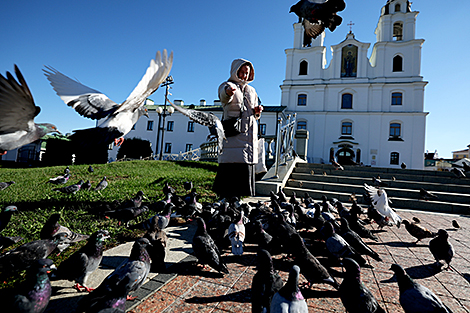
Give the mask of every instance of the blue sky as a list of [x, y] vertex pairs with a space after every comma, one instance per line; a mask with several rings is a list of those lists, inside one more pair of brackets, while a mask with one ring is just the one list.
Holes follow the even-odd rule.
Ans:
[[[64, 134], [75, 129], [94, 127], [95, 121], [80, 116], [72, 109], [66, 106], [55, 93], [42, 72], [44, 65], [49, 65], [90, 87], [99, 90], [118, 103], [124, 101], [140, 80], [156, 51], [166, 49], [174, 52], [174, 61], [171, 73], [174, 79], [171, 99], [183, 99], [186, 104], [199, 103], [200, 98], [212, 103], [217, 97], [217, 86], [229, 76], [230, 62], [239, 56], [254, 62], [256, 77], [253, 83], [264, 105], [279, 105], [281, 96], [280, 86], [285, 78], [285, 50], [293, 46], [293, 24], [299, 19], [288, 10], [295, 0], [181, 1], [125, 1], [121, 0], [41, 1], [3, 1], [0, 13], [0, 72], [13, 71], [13, 64], [18, 64], [41, 111], [35, 122], [53, 122]], [[451, 151], [463, 149], [470, 143], [467, 127], [470, 109], [464, 94], [468, 87], [467, 77], [470, 67], [468, 60], [469, 42], [467, 34], [470, 29], [470, 1], [452, 0], [444, 2], [435, 0], [414, 0], [411, 8], [421, 13], [417, 16], [416, 38], [424, 39], [421, 74], [428, 83], [425, 90], [425, 111], [430, 113], [427, 118], [426, 149], [430, 151], [437, 150], [440, 157], [451, 157]], [[370, 43], [369, 56], [376, 39], [374, 32], [381, 10], [387, 0], [346, 0], [346, 9], [342, 12], [343, 22], [333, 33], [327, 30], [324, 44], [328, 47], [342, 42], [349, 30], [348, 22], [354, 22], [353, 31], [357, 40]], [[165, 90], [161, 88], [151, 98], [157, 103], [163, 103]]]

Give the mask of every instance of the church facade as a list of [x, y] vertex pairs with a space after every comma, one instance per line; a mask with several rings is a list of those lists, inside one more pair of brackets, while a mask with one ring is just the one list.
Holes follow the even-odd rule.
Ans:
[[304, 31], [301, 23], [294, 24], [294, 47], [286, 50], [286, 74], [281, 89], [281, 105], [286, 107], [286, 113], [297, 113], [297, 129], [306, 129], [309, 133], [308, 150], [307, 154], [309, 162], [320, 163], [329, 163], [333, 158], [342, 164], [361, 164], [382, 167], [399, 167], [403, 161], [409, 168], [424, 169], [424, 152], [426, 117], [428, 113], [424, 111], [424, 91], [427, 83], [420, 74], [421, 68], [421, 51], [424, 40], [415, 38], [416, 19], [419, 12], [412, 10], [408, 0], [389, 0], [381, 10], [379, 20], [375, 31], [376, 39], [369, 59], [368, 50], [371, 44], [358, 41], [351, 30], [346, 36], [345, 40], [331, 47], [331, 62], [327, 66], [326, 57], [327, 48], [323, 45], [325, 32], [309, 43], [304, 42]]

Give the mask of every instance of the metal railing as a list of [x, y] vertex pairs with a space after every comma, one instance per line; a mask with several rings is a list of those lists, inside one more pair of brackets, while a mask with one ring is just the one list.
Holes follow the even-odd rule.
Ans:
[[[201, 157], [201, 149], [199, 148], [197, 149], [191, 150], [187, 152], [181, 152], [177, 154], [162, 154], [162, 160], [173, 161], [181, 161], [185, 160], [194, 161], [199, 161]], [[135, 159], [131, 158], [127, 158], [125, 155], [123, 158], [116, 160], [116, 162], [124, 161], [141, 160], [157, 160], [158, 158], [157, 156], [152, 154], [151, 156], [144, 158]]]
[[279, 168], [280, 165], [286, 165], [288, 161], [292, 159], [294, 155], [294, 134], [296, 118], [296, 112], [292, 115], [287, 115], [287, 117], [285, 125], [282, 125], [282, 118], [278, 118], [276, 145], [275, 160], [275, 177], [278, 178]]

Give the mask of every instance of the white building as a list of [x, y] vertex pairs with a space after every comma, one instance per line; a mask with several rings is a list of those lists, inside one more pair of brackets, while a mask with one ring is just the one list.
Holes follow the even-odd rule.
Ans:
[[323, 44], [325, 33], [315, 39], [309, 48], [303, 45], [303, 27], [301, 23], [294, 24], [294, 47], [285, 51], [287, 60], [285, 80], [281, 86], [281, 105], [286, 106], [286, 112], [297, 112], [297, 128], [304, 128], [309, 131], [308, 162], [327, 162], [335, 156], [341, 164], [347, 164], [353, 162], [382, 167], [397, 167], [404, 161], [412, 169], [424, 169], [425, 124], [427, 113], [423, 111], [425, 82], [420, 74], [421, 64], [421, 50], [424, 40], [415, 38], [415, 28], [418, 12], [412, 11], [409, 2], [405, 0], [389, 0], [380, 12], [380, 16], [375, 32], [378, 41], [374, 44], [370, 60], [367, 55], [370, 44], [358, 41], [352, 32], [348, 33], [344, 41], [331, 47], [332, 55], [330, 63], [327, 67], [325, 55], [327, 49]]

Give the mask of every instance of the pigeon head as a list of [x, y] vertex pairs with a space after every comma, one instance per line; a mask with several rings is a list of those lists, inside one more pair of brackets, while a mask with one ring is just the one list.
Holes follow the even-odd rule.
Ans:
[[401, 266], [397, 264], [392, 264], [390, 268], [395, 274], [397, 278], [397, 280], [400, 292], [401, 293], [406, 290], [410, 288], [415, 284], [413, 280], [411, 278], [405, 271], [402, 266]]
[[298, 284], [300, 272], [300, 270], [299, 266], [295, 265], [294, 265], [290, 271], [288, 280], [284, 286], [279, 290], [279, 294], [285, 298], [291, 301], [294, 300], [300, 300], [304, 299], [304, 298], [300, 291]]
[[140, 260], [144, 259], [145, 260], [149, 260], [150, 258], [148, 254], [147, 247], [152, 246], [153, 246], [147, 238], [140, 238], [135, 241], [131, 251], [131, 253], [129, 257], [130, 260]]
[[53, 238], [54, 242], [59, 243], [65, 243], [70, 242], [71, 239], [70, 239], [68, 234], [64, 232], [60, 232], [62, 233], [55, 234]]
[[443, 229], [439, 229], [437, 233], [439, 238], [446, 240], [447, 240], [449, 236], [447, 231]]
[[105, 230], [101, 229], [103, 230], [99, 230], [92, 234], [89, 240], [90, 241], [94, 241], [99, 243], [103, 243], [106, 239], [110, 238], [110, 234], [109, 231]]
[[12, 205], [5, 207], [3, 211], [4, 212], [9, 212], [13, 213], [18, 212], [17, 207]]
[[327, 237], [327, 238], [331, 236], [335, 233], [333, 225], [329, 222], [327, 222], [322, 229], [323, 234]]
[[264, 249], [260, 249], [257, 254], [257, 270], [260, 271], [264, 272], [268, 272], [272, 274], [274, 273], [274, 269], [271, 255], [268, 251]]
[[45, 258], [47, 259], [40, 259], [34, 262], [31, 266], [27, 271], [27, 273], [31, 273], [29, 275], [30, 279], [34, 281], [35, 282], [46, 283], [49, 279], [48, 275], [51, 271], [56, 269], [55, 265], [54, 265], [52, 260]]
[[350, 277], [359, 278], [360, 276], [361, 269], [358, 263], [354, 260], [350, 258], [344, 258], [342, 262], [344, 269], [345, 267], [346, 275]]
[[342, 233], [346, 232], [350, 230], [349, 223], [343, 216], [340, 221], [341, 231]]
[[48, 123], [41, 123], [37, 124], [39, 132], [40, 137], [52, 132], [57, 132], [55, 133], [61, 134], [61, 133], [57, 128], [55, 125]]

